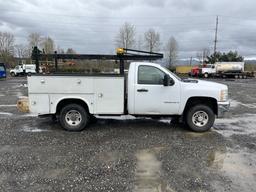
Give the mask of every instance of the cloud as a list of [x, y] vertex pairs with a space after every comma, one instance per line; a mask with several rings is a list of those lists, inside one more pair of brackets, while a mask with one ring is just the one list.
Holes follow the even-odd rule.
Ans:
[[61, 48], [65, 48], [71, 47], [81, 53], [113, 53], [115, 49], [114, 39], [121, 25], [126, 21], [135, 25], [137, 37], [143, 37], [144, 32], [150, 28], [153, 28], [159, 32], [161, 36], [162, 45], [164, 46], [168, 39], [173, 36], [177, 39], [180, 51], [179, 57], [184, 58], [197, 55], [195, 54], [205, 48], [213, 49], [214, 34], [216, 15], [219, 15], [219, 25], [218, 42], [217, 46], [219, 51], [237, 50], [244, 55], [256, 53], [256, 39], [254, 35], [256, 28], [256, 15], [255, 8], [256, 2], [249, 0], [217, 0], [213, 1], [197, 0], [130, 0], [125, 1], [115, 0], [58, 0], [54, 1], [48, 0], [14, 0], [12, 1], [0, 1], [0, 31], [10, 31], [15, 35], [18, 43], [25, 43], [29, 33], [34, 32], [38, 32], [45, 36], [51, 36]]
[[203, 0], [180, 0], [178, 1], [170, 1], [170, 3], [171, 5], [176, 7], [176, 9], [180, 9], [182, 10], [187, 9], [185, 10], [199, 11], [203, 9], [205, 9], [205, 7], [207, 3], [207, 1]]

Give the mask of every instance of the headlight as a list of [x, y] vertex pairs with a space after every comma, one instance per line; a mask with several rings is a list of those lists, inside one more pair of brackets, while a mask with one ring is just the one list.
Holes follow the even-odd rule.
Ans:
[[227, 101], [228, 99], [228, 90], [221, 90], [220, 95], [220, 101]]

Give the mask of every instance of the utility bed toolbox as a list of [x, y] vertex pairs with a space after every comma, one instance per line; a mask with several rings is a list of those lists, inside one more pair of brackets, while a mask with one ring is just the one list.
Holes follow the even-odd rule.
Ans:
[[34, 76], [28, 77], [29, 96], [30, 100], [29, 101], [30, 111], [39, 115], [52, 113], [56, 113], [56, 106], [63, 98], [67, 99], [69, 97], [73, 99], [76, 98], [82, 100], [86, 103], [91, 114], [123, 114], [124, 110], [124, 76], [108, 75], [91, 76], [79, 75], [36, 75]]

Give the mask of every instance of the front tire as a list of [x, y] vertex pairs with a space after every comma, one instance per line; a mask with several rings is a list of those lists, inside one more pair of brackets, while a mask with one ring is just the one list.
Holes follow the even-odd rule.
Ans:
[[203, 132], [207, 131], [213, 126], [215, 119], [215, 115], [213, 111], [209, 106], [205, 105], [195, 105], [189, 109], [186, 115], [186, 123], [190, 129], [196, 132]]
[[60, 116], [59, 120], [62, 127], [67, 130], [70, 131], [80, 131], [84, 129], [87, 125], [89, 121], [89, 115], [87, 111], [81, 106], [77, 104], [68, 104], [61, 109]]

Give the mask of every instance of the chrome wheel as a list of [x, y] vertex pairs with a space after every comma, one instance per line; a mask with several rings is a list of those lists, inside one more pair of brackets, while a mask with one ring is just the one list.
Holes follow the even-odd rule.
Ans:
[[71, 110], [67, 112], [65, 116], [65, 121], [66, 121], [68, 125], [73, 126], [77, 126], [81, 123], [82, 119], [82, 116], [80, 112], [76, 110]]
[[201, 127], [205, 126], [208, 122], [209, 121], [209, 117], [207, 113], [203, 111], [199, 111], [195, 112], [192, 116], [192, 120], [193, 124], [199, 127]]

